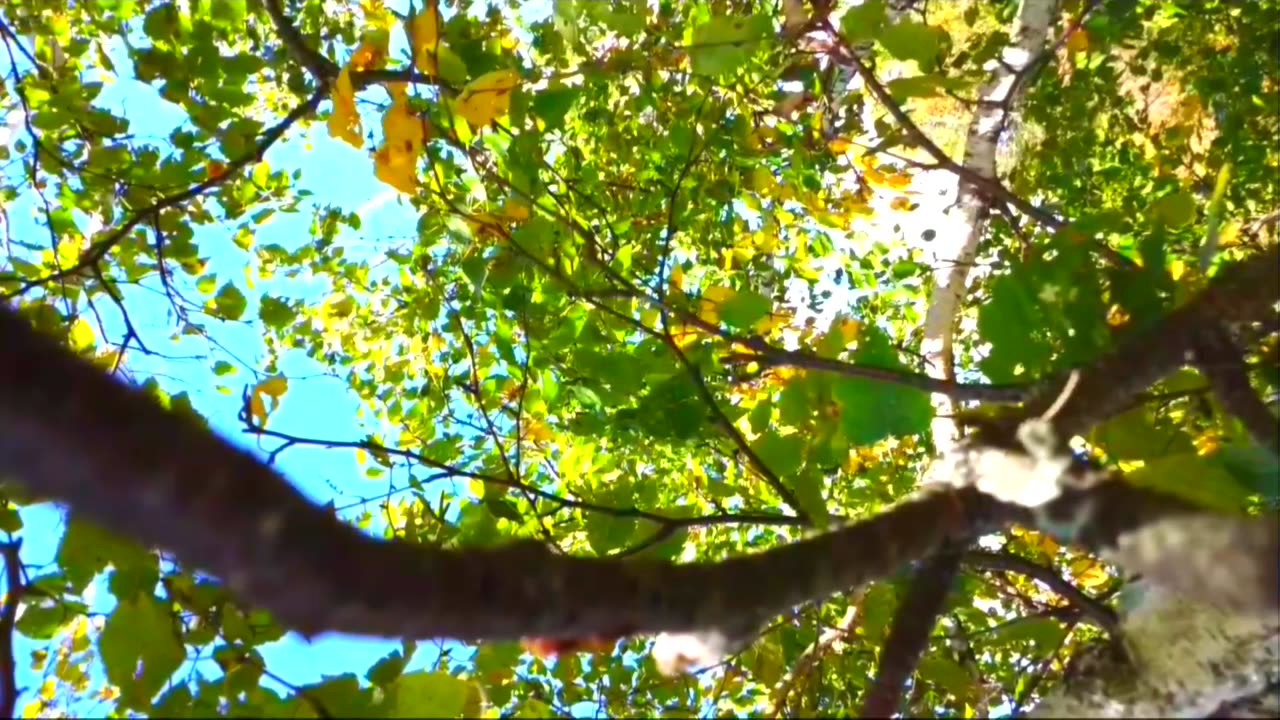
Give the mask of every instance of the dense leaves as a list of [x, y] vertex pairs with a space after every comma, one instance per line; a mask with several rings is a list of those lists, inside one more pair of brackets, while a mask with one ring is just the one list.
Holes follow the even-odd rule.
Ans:
[[[945, 211], [957, 182], [858, 79], [851, 86], [831, 44], [862, 47], [904, 115], [958, 160], [974, 93], [1009, 38], [1015, 3], [864, 3], [822, 14], [807, 3], [557, 2], [540, 14], [498, 5], [329, 2], [32, 2], [2, 9], [7, 126], [0, 191], [7, 213], [0, 293], [108, 371], [166, 352], [166, 336], [203, 338], [210, 382], [245, 400], [241, 421], [264, 448], [352, 448], [385, 497], [339, 511], [370, 532], [430, 543], [482, 544], [533, 537], [580, 555], [716, 558], [785, 542], [831, 522], [871, 514], [916, 486], [930, 456], [929, 396], [903, 378], [931, 370], [919, 360], [928, 242], [949, 231]], [[1001, 182], [1054, 221], [996, 204], [954, 348], [958, 379], [1026, 384], [1084, 363], [1187, 299], [1214, 265], [1274, 240], [1280, 84], [1273, 39], [1280, 6], [1258, 3], [1064, 3], [1001, 150]], [[82, 710], [96, 697], [121, 714], [327, 716], [818, 714], [852, 714], [861, 705], [908, 574], [776, 619], [751, 648], [707, 673], [660, 677], [640, 638], [546, 659], [508, 642], [453, 648], [425, 660], [413, 637], [373, 666], [296, 688], [274, 675], [262, 651], [285, 635], [264, 612], [240, 606], [221, 584], [74, 520], [60, 538], [36, 538], [22, 526], [36, 499], [15, 494], [0, 514], [0, 530], [57, 548], [54, 565], [30, 573], [12, 630], [47, 683], [21, 696], [27, 714]], [[910, 714], [986, 713], [1033, 702], [1098, 630], [1043, 577], [1069, 577], [1091, 603], [1104, 604], [1121, 584], [1108, 567], [1035, 533], [1018, 531], [984, 541], [987, 549], [1027, 562], [1020, 572], [966, 564], [904, 700]], [[1145, 482], [1214, 507], [1241, 508], [1276, 499], [1277, 464], [1186, 370], [1087, 435], [1090, 452]], [[303, 386], [281, 369], [300, 356], [314, 360], [358, 397], [368, 436], [296, 435], [272, 413]], [[325, 188], [384, 188], [417, 223], [412, 237], [356, 237], [371, 217]], [[306, 153], [368, 151], [363, 177], [302, 172]], [[1247, 359], [1265, 396], [1277, 387], [1275, 336], [1255, 331]], [[845, 373], [740, 357], [773, 347], [845, 363]], [[175, 407], [205, 412], [159, 372], [147, 387]], [[106, 617], [89, 611], [96, 591], [116, 601]], [[214, 670], [180, 671], [192, 657], [213, 657]], [[130, 83], [126, 101], [100, 99], [114, 83]], [[257, 343], [232, 345], [231, 329], [249, 329]]]

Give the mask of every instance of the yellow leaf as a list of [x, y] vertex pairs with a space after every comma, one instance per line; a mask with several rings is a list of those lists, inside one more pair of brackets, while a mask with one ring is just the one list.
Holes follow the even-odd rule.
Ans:
[[909, 187], [912, 181], [912, 176], [901, 173], [889, 174], [884, 176], [884, 181], [886, 186], [892, 189], [901, 190]]
[[500, 239], [502, 235], [501, 229], [503, 225], [499, 217], [490, 213], [477, 213], [463, 218], [471, 229], [472, 233], [477, 239], [481, 239], [489, 237], [495, 237]]
[[838, 137], [834, 138], [828, 142], [828, 147], [833, 153], [842, 154], [849, 150], [853, 143], [848, 138], [841, 136]]
[[712, 285], [704, 290], [703, 297], [718, 304], [725, 302], [736, 296], [736, 291], [732, 288], [725, 286]]
[[267, 412], [261, 395], [255, 393], [250, 395], [249, 404], [250, 413], [260, 427], [265, 424], [267, 416]]
[[428, 136], [426, 122], [414, 114], [408, 106], [407, 95], [390, 89], [395, 99], [383, 117], [384, 143], [375, 153], [375, 175], [378, 179], [407, 194], [415, 194], [417, 187], [417, 164]]
[[335, 82], [331, 96], [334, 105], [333, 110], [327, 122], [327, 126], [330, 137], [342, 139], [358, 149], [362, 147], [362, 125], [354, 102], [354, 90], [348, 70], [344, 68]]
[[79, 317], [72, 323], [69, 334], [69, 341], [72, 349], [78, 352], [84, 352], [93, 346], [95, 338], [93, 330], [89, 323], [82, 317]]
[[[279, 407], [281, 398], [288, 388], [287, 378], [277, 375], [263, 380], [256, 384], [251, 392], [250, 403], [250, 413], [260, 426], [265, 426], [270, 413]], [[264, 397], [271, 398], [270, 408], [267, 407]]]
[[272, 397], [278, 400], [288, 390], [288, 381], [286, 377], [278, 375], [263, 380], [257, 384], [255, 391]]
[[706, 334], [700, 327], [684, 324], [680, 324], [671, 328], [671, 335], [674, 342], [681, 348], [685, 348], [702, 338]]
[[482, 127], [508, 112], [511, 92], [518, 83], [518, 74], [513, 70], [500, 70], [484, 74], [467, 84], [454, 104], [455, 112], [462, 117], [473, 127]]
[[861, 325], [857, 320], [847, 318], [840, 320], [836, 328], [840, 335], [841, 340], [845, 347], [857, 339]]
[[1225, 248], [1237, 246], [1237, 239], [1243, 223], [1239, 220], [1228, 221], [1220, 230], [1219, 235], [1219, 246]]
[[387, 57], [390, 37], [389, 32], [383, 28], [376, 28], [365, 31], [362, 35], [360, 43], [348, 61], [346, 68], [357, 71], [382, 67], [385, 63]]
[[1087, 31], [1082, 27], [1076, 29], [1067, 40], [1066, 47], [1069, 53], [1073, 55], [1083, 52], [1086, 52], [1089, 48], [1089, 37]]
[[897, 196], [890, 201], [890, 209], [897, 211], [911, 211], [913, 203], [908, 197], [902, 196]]
[[385, 147], [375, 152], [374, 164], [376, 178], [401, 192], [411, 195], [417, 193], [417, 170], [415, 162], [406, 162], [404, 156], [393, 155], [389, 149]]
[[1073, 574], [1080, 585], [1086, 588], [1095, 588], [1104, 585], [1109, 582], [1110, 576], [1104, 566], [1098, 563], [1090, 563], [1086, 566], [1082, 565], [1073, 566]]
[[555, 436], [553, 432], [543, 423], [536, 421], [530, 421], [524, 425], [524, 439], [536, 442], [549, 442], [553, 440]]
[[682, 289], [684, 277], [683, 270], [679, 265], [672, 267], [669, 277], [669, 285], [674, 289], [678, 290]]
[[652, 328], [656, 328], [660, 320], [660, 311], [654, 308], [648, 308], [640, 312], [640, 321], [647, 327]]
[[527, 204], [519, 200], [513, 199], [509, 199], [503, 205], [501, 209], [502, 215], [516, 222], [522, 222], [530, 217], [530, 210]]
[[46, 701], [52, 701], [56, 694], [57, 686], [57, 682], [55, 678], [50, 677], [45, 679], [41, 686], [39, 693], [40, 698]]
[[[414, 17], [407, 25], [406, 32], [416, 60], [420, 60], [436, 52], [442, 23], [435, 3], [431, 3]], [[419, 65], [418, 69], [427, 73], [427, 69]]]

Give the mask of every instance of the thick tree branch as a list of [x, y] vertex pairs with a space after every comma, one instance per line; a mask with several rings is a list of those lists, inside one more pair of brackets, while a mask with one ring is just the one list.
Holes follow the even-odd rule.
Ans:
[[[450, 549], [370, 538], [313, 504], [270, 468], [211, 432], [198, 418], [164, 409], [149, 394], [120, 384], [29, 325], [7, 306], [0, 313], [0, 473], [70, 505], [74, 512], [109, 529], [173, 552], [184, 562], [223, 577], [240, 596], [273, 612], [283, 625], [310, 635], [325, 631], [417, 638], [502, 639], [530, 636], [570, 639], [599, 636], [737, 628], [885, 576], [903, 565], [1017, 522], [1112, 554], [1123, 566], [1199, 600], [1252, 611], [1280, 610], [1280, 530], [1274, 516], [1257, 519], [1209, 513], [1183, 500], [1129, 485], [1121, 476], [1076, 463], [1053, 471], [1064, 489], [1042, 506], [1029, 509], [982, 492], [984, 477], [1032, 484], [1045, 474], [1043, 465], [1011, 445], [973, 444], [956, 464], [965, 473], [955, 488], [929, 487], [874, 517], [772, 550], [709, 563], [675, 564], [650, 558], [622, 561], [557, 555], [535, 542], [495, 548]], [[1156, 354], [1151, 343], [1127, 345], [1082, 373], [1078, 385], [1093, 394], [1117, 368], [1135, 368], [1146, 384], [1171, 362], [1163, 353], [1187, 347], [1203, 317], [1245, 319], [1275, 300], [1275, 250], [1228, 269], [1198, 297], [1163, 322]], [[1060, 412], [1078, 422], [1085, 416], [1068, 402]]]
[[913, 574], [906, 597], [896, 610], [880, 655], [880, 663], [872, 685], [865, 694], [860, 715], [864, 718], [891, 718], [900, 711], [903, 687], [914, 671], [927, 646], [960, 567], [961, 555], [958, 551], [948, 550], [921, 562]]
[[1257, 444], [1280, 454], [1280, 431], [1276, 417], [1251, 385], [1243, 354], [1225, 328], [1217, 327], [1207, 332], [1194, 347], [1194, 353], [1198, 368], [1209, 381], [1215, 395], [1226, 411], [1240, 420], [1246, 430]]
[[[1247, 259], [1224, 268], [1200, 294], [1168, 315], [1150, 331], [1134, 334], [1082, 372], [1076, 385], [1054, 417], [1054, 425], [1060, 437], [1069, 438], [1106, 419], [1122, 408], [1137, 394], [1187, 363], [1191, 354], [1208, 331], [1212, 332], [1223, 323], [1236, 323], [1259, 319], [1280, 299], [1280, 246], [1272, 246]], [[1055, 404], [1066, 383], [1066, 379], [1051, 385], [1027, 403], [1023, 417], [1036, 417]]]
[[6, 582], [3, 609], [0, 613], [0, 717], [17, 717], [15, 710], [19, 693], [17, 685], [16, 668], [14, 653], [14, 634], [16, 630], [17, 611], [20, 605], [24, 589], [21, 570], [20, 541], [6, 542], [0, 549], [3, 558]]

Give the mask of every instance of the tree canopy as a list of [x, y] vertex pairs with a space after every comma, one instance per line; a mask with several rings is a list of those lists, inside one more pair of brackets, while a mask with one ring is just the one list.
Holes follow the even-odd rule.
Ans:
[[[318, 500], [367, 533], [430, 545], [482, 547], [529, 539], [568, 555], [695, 562], [774, 548], [879, 513], [917, 489], [955, 438], [1159, 324], [1204, 289], [1220, 267], [1275, 251], [1280, 166], [1280, 2], [1193, 2], [644, 1], [519, 3], [268, 0], [30, 2], [0, 8], [4, 253], [0, 257], [0, 293], [36, 327], [184, 412], [209, 412], [164, 369], [195, 338], [211, 389], [241, 401], [242, 440], [268, 461], [308, 447], [355, 456], [364, 476]], [[93, 712], [171, 717], [856, 715], [878, 697], [906, 716], [1010, 714], [1034, 706], [1087, 650], [1116, 634], [1129, 577], [1119, 568], [1034, 528], [1019, 526], [775, 617], [725, 660], [686, 674], [662, 673], [647, 636], [457, 644], [410, 637], [376, 664], [299, 687], [269, 666], [261, 648], [299, 639], [213, 578], [74, 517], [53, 536], [26, 526], [41, 499], [7, 487], [0, 527], [14, 540], [57, 547], [49, 567], [21, 566], [16, 542], [7, 546], [2, 699], [24, 716]], [[1158, 384], [1111, 377], [1124, 402], [1075, 432], [1077, 455], [1124, 471], [1130, 482], [1225, 512], [1274, 508], [1280, 491], [1274, 436], [1280, 357], [1275, 311], [1225, 310], [1239, 325]], [[317, 436], [292, 429], [277, 414], [316, 380], [287, 372], [304, 357], [358, 398], [358, 432]], [[302, 172], [307, 154], [356, 157], [363, 174]], [[391, 211], [417, 220], [410, 237], [361, 234]], [[907, 626], [922, 634], [907, 668], [888, 649]], [[15, 690], [15, 665], [29, 665], [45, 684]], [[384, 205], [344, 202], [354, 187], [392, 198]], [[178, 672], [193, 657], [213, 657], [216, 671]], [[1236, 305], [1275, 305], [1274, 287]], [[932, 576], [934, 604], [911, 602]], [[108, 613], [93, 611], [96, 593], [115, 599]], [[760, 585], [804, 582], [782, 571]]]

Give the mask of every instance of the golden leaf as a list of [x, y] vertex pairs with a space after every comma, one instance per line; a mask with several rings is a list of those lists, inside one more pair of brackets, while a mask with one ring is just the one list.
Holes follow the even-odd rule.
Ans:
[[[414, 17], [407, 25], [406, 30], [415, 58], [420, 59], [436, 52], [442, 23], [436, 5], [431, 3]], [[427, 72], [420, 64], [418, 69]]]
[[508, 112], [511, 92], [519, 82], [518, 74], [513, 70], [500, 70], [487, 73], [473, 80], [464, 87], [460, 95], [454, 103], [454, 111], [475, 128], [482, 127]]
[[354, 88], [351, 82], [349, 70], [343, 69], [335, 82], [331, 96], [334, 106], [327, 123], [328, 132], [330, 137], [342, 139], [357, 148], [362, 148], [362, 125], [354, 101]]
[[387, 30], [379, 28], [366, 31], [362, 35], [360, 43], [348, 61], [346, 69], [359, 71], [363, 70], [380, 68], [385, 64], [388, 53], [390, 36]]
[[375, 177], [382, 182], [406, 194], [414, 194], [417, 190], [417, 180], [416, 165], [404, 161], [402, 156], [393, 155], [389, 149], [384, 147], [375, 152]]
[[1071, 34], [1066, 43], [1066, 48], [1069, 53], [1073, 55], [1080, 53], [1085, 52], [1089, 49], [1089, 37], [1087, 31], [1083, 28], [1078, 28]]
[[[277, 375], [265, 379], [256, 384], [252, 389], [249, 402], [251, 415], [257, 422], [259, 426], [265, 426], [270, 412], [279, 407], [281, 398], [288, 388], [288, 380], [283, 376]], [[272, 398], [269, 410], [264, 398]]]

